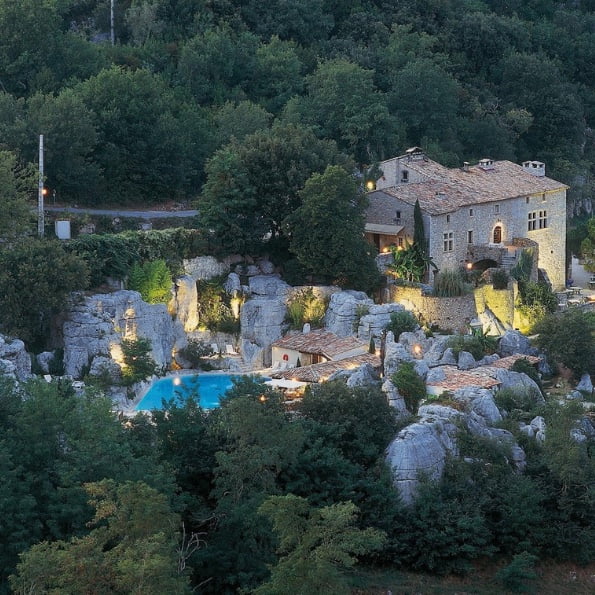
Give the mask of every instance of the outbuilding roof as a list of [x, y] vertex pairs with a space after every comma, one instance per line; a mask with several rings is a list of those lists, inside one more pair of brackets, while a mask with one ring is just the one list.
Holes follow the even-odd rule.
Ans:
[[278, 372], [271, 373], [271, 377], [276, 378], [282, 378], [312, 383], [320, 382], [325, 380], [332, 374], [339, 371], [344, 370], [354, 369], [365, 363], [369, 363], [376, 368], [380, 368], [381, 364], [380, 358], [374, 354], [364, 353], [363, 354], [335, 361], [331, 361], [294, 368]]
[[301, 333], [289, 334], [282, 338], [272, 343], [272, 347], [297, 351], [301, 353], [316, 354], [322, 355], [330, 359], [334, 359], [344, 353], [350, 352], [358, 348], [364, 350], [368, 347], [366, 344], [353, 336], [341, 337], [329, 331], [323, 330], [317, 330], [307, 333]]

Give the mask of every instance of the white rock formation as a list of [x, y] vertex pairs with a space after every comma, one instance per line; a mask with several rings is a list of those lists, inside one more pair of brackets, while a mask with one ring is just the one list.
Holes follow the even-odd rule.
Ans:
[[331, 297], [324, 321], [326, 329], [341, 337], [351, 336], [356, 332], [359, 325], [359, 319], [368, 313], [369, 309], [374, 305], [373, 301], [363, 292], [348, 290], [334, 293]]
[[25, 380], [31, 377], [31, 360], [29, 354], [26, 352], [24, 343], [19, 339], [13, 339], [0, 335], [0, 374], [9, 375], [19, 380]]
[[144, 302], [138, 292], [123, 290], [108, 294], [100, 294], [84, 297], [79, 295], [67, 310], [63, 325], [65, 373], [75, 378], [79, 378], [84, 368], [92, 363], [96, 356], [111, 356], [124, 338], [144, 337], [150, 339], [152, 346], [151, 356], [159, 366], [167, 366], [171, 361], [173, 348], [185, 343], [185, 336], [181, 324], [173, 320], [164, 304], [151, 305]]

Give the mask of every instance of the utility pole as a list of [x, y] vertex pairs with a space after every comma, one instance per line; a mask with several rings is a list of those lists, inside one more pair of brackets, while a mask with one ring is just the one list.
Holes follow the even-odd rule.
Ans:
[[45, 224], [44, 217], [44, 158], [43, 139], [43, 135], [39, 135], [39, 170], [38, 193], [38, 233], [39, 237], [44, 237], [44, 228]]
[[110, 0], [110, 29], [111, 43], [113, 47], [115, 44], [115, 39], [114, 18], [114, 0]]

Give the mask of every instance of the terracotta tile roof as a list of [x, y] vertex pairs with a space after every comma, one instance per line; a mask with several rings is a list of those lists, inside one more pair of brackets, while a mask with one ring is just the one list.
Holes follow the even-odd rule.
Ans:
[[[567, 189], [567, 186], [550, 178], [534, 176], [521, 166], [509, 161], [494, 161], [492, 168], [483, 168], [477, 165], [461, 168], [448, 169], [431, 160], [407, 162], [408, 169], [414, 169], [427, 176], [427, 181], [403, 184], [369, 193], [370, 204], [367, 220], [373, 223], [387, 222], [387, 218], [382, 219], [375, 209], [386, 210], [390, 200], [396, 198], [413, 206], [418, 199], [422, 210], [435, 215], [454, 211], [464, 206], [499, 201], [536, 194]], [[388, 212], [388, 221], [394, 217], [394, 205]]]
[[370, 363], [376, 368], [380, 368], [381, 364], [379, 357], [373, 354], [365, 353], [360, 355], [336, 361], [332, 361], [295, 368], [279, 372], [272, 373], [270, 377], [277, 378], [293, 379], [304, 382], [314, 383], [326, 380], [330, 375], [337, 371], [355, 368], [365, 363]]
[[272, 343], [272, 346], [297, 351], [301, 353], [320, 354], [332, 359], [342, 354], [359, 348], [366, 350], [368, 345], [352, 336], [344, 337], [340, 337], [331, 332], [323, 330], [316, 330], [305, 334], [301, 333], [289, 334], [282, 338]]
[[485, 367], [491, 367], [502, 368], [510, 370], [516, 361], [520, 359], [525, 359], [532, 365], [538, 364], [541, 360], [539, 357], [527, 355], [519, 354], [513, 354], [513, 355], [502, 358], [490, 364]]
[[452, 391], [471, 386], [477, 386], [488, 389], [501, 384], [500, 382], [489, 375], [488, 371], [480, 367], [466, 371], [460, 370], [454, 366], [441, 366], [433, 369], [440, 369], [445, 373], [445, 379], [427, 382], [427, 386], [432, 387], [432, 386], [439, 387], [445, 390]]

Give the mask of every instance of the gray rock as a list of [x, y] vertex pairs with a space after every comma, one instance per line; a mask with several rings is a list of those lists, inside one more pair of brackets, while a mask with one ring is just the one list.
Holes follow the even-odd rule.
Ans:
[[465, 403], [469, 411], [473, 411], [485, 420], [487, 424], [496, 424], [502, 420], [502, 416], [495, 403], [493, 393], [487, 389], [472, 387], [465, 387], [454, 392], [453, 397], [456, 401]]
[[[439, 365], [445, 354], [449, 338], [448, 336], [437, 336], [429, 338], [424, 355], [423, 356], [425, 361], [431, 366]], [[456, 361], [453, 354], [451, 365], [455, 365]]]
[[439, 365], [457, 365], [457, 361], [456, 357], [452, 348], [447, 348], [444, 352], [442, 357], [439, 362]]
[[276, 297], [280, 298], [284, 298], [291, 289], [289, 285], [284, 281], [280, 279], [278, 275], [256, 275], [249, 278], [249, 291], [254, 296], [267, 297], [272, 298]]
[[587, 393], [590, 396], [593, 392], [593, 385], [589, 374], [586, 373], [582, 375], [580, 380], [575, 389], [583, 393]]
[[573, 390], [565, 397], [569, 400], [584, 400], [584, 394], [577, 390]]
[[286, 306], [283, 297], [258, 297], [247, 300], [244, 304], [240, 313], [242, 352], [245, 361], [254, 367], [271, 365], [271, 352], [270, 347], [273, 341], [282, 337], [285, 326]]
[[250, 277], [259, 275], [262, 273], [261, 272], [260, 268], [256, 265], [252, 264], [253, 265], [248, 265], [246, 268], [246, 275]]
[[440, 367], [436, 367], [430, 369], [426, 375], [426, 383], [434, 383], [439, 382], [445, 379], [446, 377], [444, 370]]
[[49, 374], [49, 368], [50, 364], [54, 358], [54, 352], [45, 351], [45, 352], [40, 353], [36, 356], [36, 360], [39, 367], [44, 374]]
[[369, 363], [365, 363], [360, 366], [351, 374], [347, 380], [347, 384], [350, 388], [366, 386], [373, 386], [378, 384], [379, 377], [373, 366]]
[[535, 350], [531, 346], [528, 338], [518, 331], [514, 330], [507, 330], [500, 340], [499, 347], [499, 351], [502, 356], [503, 357], [519, 353], [520, 354], [534, 354]]
[[387, 339], [385, 346], [384, 371], [384, 376], [389, 377], [396, 372], [402, 361], [413, 361], [413, 357], [406, 347], [399, 343], [392, 342]]
[[98, 356], [94, 357], [90, 367], [89, 374], [91, 376], [100, 376], [107, 375], [113, 385], [118, 383], [121, 378], [121, 367], [112, 359], [105, 356]]
[[239, 275], [235, 272], [231, 272], [228, 276], [224, 284], [224, 289], [226, 293], [233, 296], [238, 294], [242, 292], [242, 287]]
[[199, 322], [197, 310], [197, 291], [196, 280], [188, 275], [175, 279], [174, 288], [174, 294], [172, 300], [172, 309], [181, 324], [186, 332], [193, 332], [197, 327]]
[[388, 303], [386, 304], [369, 306], [368, 313], [364, 315], [360, 318], [357, 333], [358, 338], [367, 341], [372, 337], [381, 337], [384, 330], [390, 322], [391, 313], [405, 311], [402, 305], [394, 303]]
[[261, 274], [268, 275], [272, 275], [275, 271], [275, 267], [273, 263], [268, 260], [258, 260], [257, 265]]
[[501, 358], [496, 354], [492, 354], [484, 356], [481, 360], [477, 361], [478, 366], [488, 366], [499, 360]]
[[382, 390], [386, 395], [389, 404], [395, 411], [397, 418], [409, 417], [410, 413], [407, 409], [404, 398], [389, 378], [382, 384]]
[[206, 280], [223, 275], [229, 271], [229, 265], [219, 261], [215, 258], [211, 256], [202, 256], [187, 260], [183, 260], [183, 266], [185, 273], [196, 280]]
[[523, 373], [499, 368], [493, 367], [489, 369], [492, 376], [496, 379], [501, 382], [500, 388], [511, 388], [515, 390], [523, 390], [533, 399], [535, 403], [542, 404], [545, 402], [540, 390], [537, 384], [530, 377]]
[[386, 458], [392, 472], [393, 482], [405, 504], [411, 504], [416, 497], [419, 479], [423, 476], [433, 479], [438, 479], [443, 471], [447, 455], [456, 452], [456, 443], [454, 437], [456, 433], [456, 426], [446, 421], [438, 419], [431, 423], [415, 423], [403, 429], [391, 443], [388, 448]]
[[529, 425], [533, 430], [536, 434], [536, 432], [541, 432], [545, 433], [546, 429], [545, 419], [541, 416], [536, 416], [536, 417], [532, 419]]
[[25, 348], [24, 342], [19, 339], [11, 339], [0, 335], [2, 339], [0, 343], [0, 359], [11, 363], [9, 367], [11, 370], [10, 374], [15, 376], [18, 380], [22, 381], [31, 377], [31, 359]]
[[329, 303], [324, 319], [324, 324], [326, 329], [341, 337], [351, 336], [356, 332], [359, 325], [359, 319], [368, 313], [370, 307], [374, 305], [373, 301], [363, 292], [347, 290], [332, 294]]
[[423, 360], [415, 360], [414, 367], [415, 371], [422, 379], [426, 379], [428, 373], [429, 373], [430, 369], [427, 363]]
[[90, 364], [97, 355], [109, 357], [115, 353], [123, 338], [145, 337], [151, 341], [151, 356], [159, 367], [167, 367], [171, 362], [174, 349], [179, 341], [185, 340], [184, 329], [178, 321], [174, 321], [164, 304], [146, 304], [138, 292], [121, 290], [110, 294], [98, 294], [74, 301], [66, 311], [62, 330], [64, 341], [64, 357], [65, 373], [75, 378], [79, 378], [84, 367]]
[[465, 351], [460, 351], [458, 359], [458, 365], [459, 369], [464, 370], [469, 370], [477, 367], [477, 363], [475, 359], [469, 352]]

